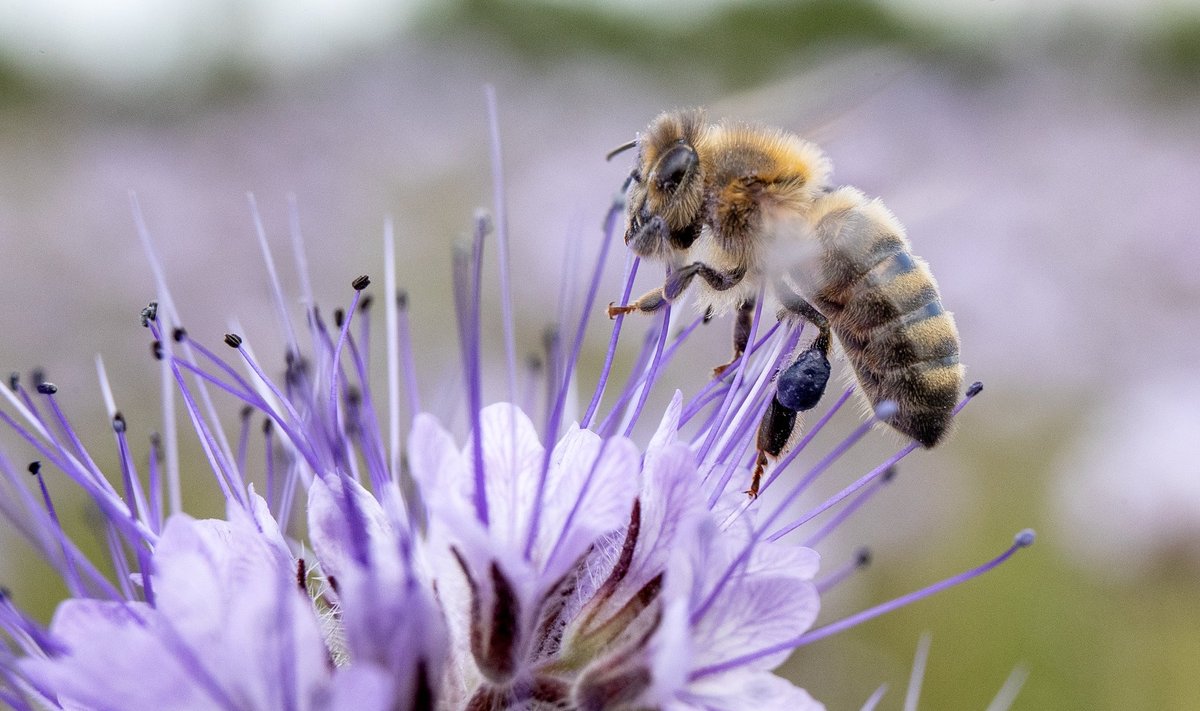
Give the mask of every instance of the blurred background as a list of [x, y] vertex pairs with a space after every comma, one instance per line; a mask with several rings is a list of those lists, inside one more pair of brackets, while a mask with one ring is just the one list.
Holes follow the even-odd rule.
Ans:
[[[420, 373], [430, 407], [452, 412], [457, 346], [450, 320], [450, 245], [469, 233], [476, 210], [493, 207], [485, 85], [496, 87], [521, 355], [539, 352], [543, 329], [558, 319], [562, 293], [577, 293], [600, 245], [600, 221], [628, 170], [628, 158], [602, 159], [664, 109], [702, 104], [712, 115], [776, 124], [820, 141], [835, 163], [835, 179], [884, 198], [934, 271], [960, 326], [969, 379], [985, 381], [985, 394], [964, 411], [951, 442], [907, 459], [896, 482], [822, 550], [831, 569], [867, 543], [875, 563], [826, 599], [827, 622], [957, 573], [1000, 551], [1021, 527], [1037, 528], [1039, 544], [984, 578], [799, 651], [784, 671], [833, 709], [856, 708], [883, 682], [892, 688], [880, 708], [899, 708], [919, 635], [933, 633], [922, 708], [983, 708], [1016, 666], [1030, 672], [1016, 709], [1200, 709], [1200, 424], [1200, 3], [1048, 0], [942, 3], [925, 0], [766, 2], [375, 1], [14, 0], [0, 16], [0, 372], [43, 368], [104, 467], [116, 462], [93, 362], [101, 354], [135, 439], [156, 429], [158, 379], [137, 314], [156, 290], [135, 230], [129, 191], [135, 192], [189, 332], [211, 344], [236, 327], [269, 363], [283, 352], [247, 195], [253, 192], [289, 294], [298, 292], [289, 250], [289, 195], [294, 194], [318, 302], [328, 308], [349, 303], [351, 278], [370, 273], [381, 287], [383, 218], [393, 216], [400, 245], [399, 278], [410, 291]], [[13, 537], [3, 540], [0, 579], [26, 608], [47, 620], [64, 591]], [[728, 323], [716, 322], [689, 341], [668, 382], [693, 393], [728, 350]], [[609, 332], [598, 312], [581, 363], [582, 390], [590, 392]], [[598, 301], [618, 299], [624, 249], [613, 248]], [[498, 305], [491, 303], [486, 330], [495, 373], [503, 366]], [[868, 467], [897, 445], [883, 435], [859, 452]], [[197, 514], [219, 515], [218, 503], [189, 490], [186, 507]], [[640, 326], [630, 321], [620, 357], [632, 360]], [[60, 507], [84, 515], [59, 481]], [[829, 484], [833, 492], [857, 475], [850, 470]], [[15, 461], [28, 456], [4, 433]]]

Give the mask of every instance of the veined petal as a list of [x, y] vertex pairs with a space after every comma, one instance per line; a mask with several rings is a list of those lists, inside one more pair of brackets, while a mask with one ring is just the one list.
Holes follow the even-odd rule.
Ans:
[[691, 685], [679, 699], [664, 707], [673, 711], [689, 711], [702, 709], [706, 711], [744, 711], [749, 708], [758, 711], [824, 711], [825, 706], [815, 700], [804, 690], [784, 679], [768, 672], [750, 672], [746, 671], [723, 674]]

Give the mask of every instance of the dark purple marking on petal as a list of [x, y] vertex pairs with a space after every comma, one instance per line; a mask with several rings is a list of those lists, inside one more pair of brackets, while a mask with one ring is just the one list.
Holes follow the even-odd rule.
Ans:
[[563, 634], [567, 621], [562, 618], [562, 614], [578, 589], [580, 577], [587, 571], [586, 564], [595, 547], [590, 547], [579, 558], [573, 566], [550, 587], [537, 603], [536, 608], [539, 621], [535, 629], [532, 647], [535, 658], [544, 659], [555, 656], [559, 652]]
[[[583, 633], [588, 639], [588, 643], [606, 646], [610, 644], [628, 630], [635, 620], [657, 600], [663, 586], [664, 574], [660, 572], [648, 581], [619, 609], [606, 621]], [[659, 620], [657, 615], [651, 626], [656, 627]]]
[[516, 655], [520, 645], [520, 603], [515, 590], [497, 563], [491, 562], [490, 575], [493, 588], [493, 608], [486, 660], [478, 660], [482, 671], [494, 681], [498, 681], [510, 678], [518, 666]]
[[652, 681], [651, 671], [647, 668], [640, 666], [614, 673], [604, 674], [589, 670], [577, 682], [573, 696], [576, 707], [581, 711], [604, 711], [608, 709], [629, 708], [650, 685]]
[[307, 568], [305, 558], [297, 558], [296, 583], [301, 590], [307, 593]]
[[602, 607], [613, 594], [630, 570], [640, 531], [641, 519], [641, 508], [640, 499], [635, 498], [631, 511], [630, 520], [620, 554], [617, 560], [605, 581], [599, 586], [588, 605], [590, 609], [580, 625], [580, 629], [585, 630], [589, 628]]

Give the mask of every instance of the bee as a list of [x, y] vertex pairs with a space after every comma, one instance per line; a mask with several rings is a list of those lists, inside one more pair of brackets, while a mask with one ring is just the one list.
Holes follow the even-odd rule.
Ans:
[[708, 125], [702, 110], [677, 110], [658, 115], [643, 134], [608, 155], [636, 147], [637, 159], [627, 182], [627, 246], [637, 255], [666, 263], [665, 283], [626, 305], [609, 305], [609, 318], [632, 312], [654, 312], [679, 298], [690, 285], [707, 317], [734, 310], [733, 359], [713, 370], [718, 376], [746, 350], [757, 299], [762, 295], [778, 308], [779, 318], [812, 323], [818, 334], [775, 378], [776, 391], [758, 428], [756, 464], [747, 493], [756, 497], [765, 468], [784, 453], [795, 432], [798, 414], [818, 404], [830, 373], [828, 357], [833, 336], [851, 365], [860, 388], [873, 407], [892, 401], [887, 424], [928, 448], [944, 439], [963, 383], [959, 338], [953, 316], [943, 308], [938, 287], [925, 261], [913, 255], [902, 225], [878, 199], [869, 199], [855, 187], [830, 185], [832, 165], [818, 145], [776, 128], [725, 122]]

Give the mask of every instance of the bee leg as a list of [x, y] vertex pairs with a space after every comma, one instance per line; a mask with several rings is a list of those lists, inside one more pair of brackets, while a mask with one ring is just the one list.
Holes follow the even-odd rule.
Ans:
[[734, 323], [733, 340], [733, 354], [729, 362], [718, 366], [713, 369], [713, 377], [719, 377], [742, 356], [748, 344], [753, 318], [755, 300], [751, 299], [744, 302], [739, 306]]
[[770, 459], [777, 459], [786, 447], [795, 429], [799, 413], [813, 408], [823, 396], [831, 371], [828, 355], [830, 346], [830, 328], [827, 319], [803, 299], [791, 293], [780, 298], [788, 311], [802, 316], [819, 327], [819, 333], [807, 349], [798, 354], [791, 364], [777, 376], [775, 394], [760, 423], [757, 439], [758, 454], [748, 493], [752, 498], [757, 496], [762, 476]]
[[608, 318], [613, 319], [619, 315], [627, 314], [637, 311], [645, 313], [652, 313], [666, 306], [669, 302], [664, 293], [663, 288], [659, 287], [646, 293], [630, 304], [621, 306], [610, 303], [607, 308]]
[[773, 398], [760, 423], [757, 434], [757, 458], [749, 489], [745, 493], [752, 498], [757, 498], [762, 476], [769, 460], [778, 458], [789, 440], [795, 427], [798, 415], [797, 411], [786, 407], [779, 402], [777, 398]]
[[827, 357], [829, 341], [820, 335], [809, 348], [799, 354], [793, 362], [777, 376], [775, 393], [760, 423], [757, 435], [757, 459], [750, 486], [746, 493], [753, 498], [757, 496], [762, 476], [770, 459], [777, 459], [784, 451], [795, 429], [799, 413], [813, 408], [823, 396], [830, 373], [830, 365]]
[[640, 257], [654, 257], [666, 248], [667, 241], [670, 237], [670, 231], [665, 221], [661, 216], [655, 215], [647, 220], [636, 228], [628, 231], [625, 240], [630, 249]]
[[725, 291], [735, 286], [741, 282], [745, 275], [745, 269], [739, 269], [729, 272], [722, 272], [714, 269], [709, 266], [699, 262], [689, 265], [695, 268], [697, 274], [703, 278], [711, 288], [717, 291]]

